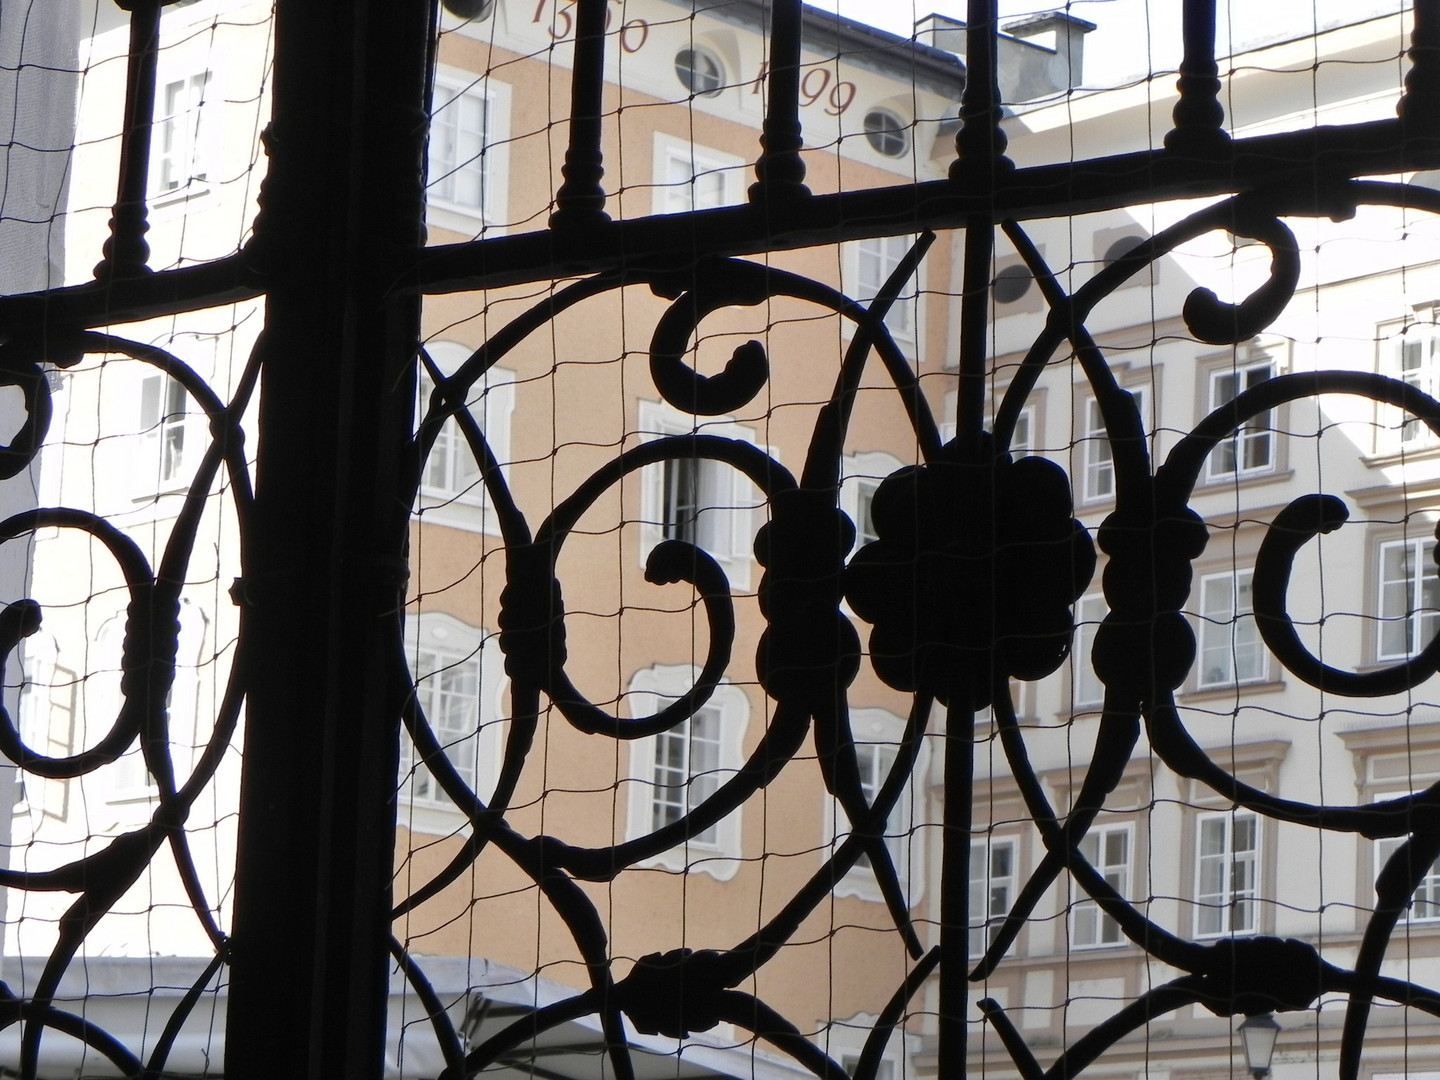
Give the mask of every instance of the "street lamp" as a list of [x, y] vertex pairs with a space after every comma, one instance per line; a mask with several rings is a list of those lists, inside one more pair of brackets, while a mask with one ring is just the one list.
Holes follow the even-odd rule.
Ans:
[[1271, 1012], [1265, 1014], [1247, 1016], [1238, 1028], [1247, 1067], [1256, 1080], [1264, 1080], [1269, 1076], [1272, 1057], [1277, 1037], [1281, 1027]]

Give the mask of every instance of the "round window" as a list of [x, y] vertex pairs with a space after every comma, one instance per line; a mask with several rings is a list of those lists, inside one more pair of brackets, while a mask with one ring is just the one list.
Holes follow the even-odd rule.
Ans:
[[723, 86], [724, 78], [723, 68], [717, 58], [704, 49], [682, 49], [675, 57], [675, 72], [682, 85], [694, 95], [709, 96], [717, 94]]
[[1122, 237], [1111, 243], [1104, 253], [1102, 261], [1104, 267], [1108, 267], [1117, 262], [1137, 247], [1143, 242], [1143, 237], [1131, 235]]
[[1027, 294], [1033, 283], [1033, 278], [1028, 268], [1020, 263], [1005, 268], [997, 273], [993, 283], [993, 292], [996, 303], [1009, 304], [1017, 301]]
[[488, 17], [493, 7], [494, 0], [442, 0], [444, 8], [454, 15], [462, 18], [480, 20]]
[[901, 119], [893, 113], [883, 109], [873, 109], [864, 116], [863, 124], [865, 137], [870, 146], [878, 153], [884, 156], [897, 158], [905, 155], [909, 149], [909, 133]]

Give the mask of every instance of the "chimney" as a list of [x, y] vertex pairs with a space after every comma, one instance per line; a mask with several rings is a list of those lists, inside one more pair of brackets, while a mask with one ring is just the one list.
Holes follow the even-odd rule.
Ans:
[[1097, 28], [1095, 24], [1060, 11], [1053, 11], [1035, 15], [1007, 24], [1002, 28], [1006, 34], [1050, 51], [1054, 56], [1050, 66], [1053, 76], [1053, 87], [1057, 92], [1073, 89], [1082, 84], [1083, 76], [1084, 36]]

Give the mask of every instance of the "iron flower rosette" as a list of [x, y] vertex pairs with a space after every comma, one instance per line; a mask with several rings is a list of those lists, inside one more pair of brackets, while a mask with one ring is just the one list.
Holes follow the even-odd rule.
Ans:
[[1007, 676], [1032, 681], [1055, 672], [1069, 652], [1073, 627], [1072, 606], [1092, 579], [1096, 558], [1090, 535], [1074, 516], [1069, 481], [1060, 466], [1033, 455], [1013, 461], [1008, 453], [995, 453], [988, 432], [974, 456], [966, 457], [953, 439], [932, 462], [900, 469], [880, 483], [871, 505], [876, 540], [859, 549], [844, 572], [844, 592], [854, 612], [873, 626], [870, 641], [872, 665], [881, 679], [898, 690], [930, 693], [944, 703], [984, 708]]

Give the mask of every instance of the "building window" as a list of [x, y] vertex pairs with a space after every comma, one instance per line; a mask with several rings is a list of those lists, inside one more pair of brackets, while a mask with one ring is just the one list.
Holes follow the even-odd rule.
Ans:
[[707, 50], [698, 48], [686, 48], [676, 54], [674, 68], [677, 77], [682, 85], [692, 94], [698, 96], [715, 96], [724, 86], [724, 68], [716, 56]]
[[140, 389], [140, 430], [147, 446], [145, 460], [153, 462], [154, 478], [161, 487], [171, 485], [181, 477], [186, 446], [187, 395], [183, 385], [168, 374], [161, 372], [143, 376]]
[[[627, 802], [627, 835], [630, 840], [646, 836], [681, 819], [716, 793], [743, 765], [743, 741], [750, 706], [743, 690], [731, 684], [720, 684], [700, 708], [664, 733], [631, 741], [630, 790]], [[734, 876], [739, 866], [742, 808], [736, 808], [727, 816], [647, 863], [675, 870], [704, 872], [724, 881]], [[653, 715], [691, 689], [699, 672], [692, 665], [658, 665], [639, 671], [632, 679], [627, 697], [629, 715], [639, 718]]]
[[905, 156], [909, 152], [910, 142], [908, 131], [904, 122], [896, 114], [885, 109], [873, 109], [865, 114], [863, 121], [864, 136], [871, 148], [883, 156], [897, 158]]
[[[856, 708], [850, 714], [862, 796], [871, 807], [896, 763], [906, 724], [901, 718], [881, 709]], [[907, 782], [887, 817], [883, 835], [889, 859], [911, 904], [916, 903], [924, 880], [919, 868], [924, 848], [914, 833], [916, 789], [912, 778], [923, 776], [928, 762], [928, 749], [922, 745]], [[869, 854], [865, 852], [835, 888], [836, 897], [856, 896], [878, 902], [881, 896]], [[838, 844], [850, 834], [849, 818], [836, 799], [828, 799], [826, 827], [829, 838]]]
[[[1272, 471], [1275, 463], [1274, 450], [1273, 412], [1268, 411], [1246, 422], [1236, 434], [1216, 447], [1207, 460], [1207, 477], [1212, 480], [1248, 476]], [[1212, 371], [1209, 377], [1209, 399], [1211, 411], [1221, 408], [1240, 394], [1272, 378], [1276, 372], [1272, 361], [1264, 361]]]
[[[471, 449], [457, 417], [451, 416], [441, 425], [426, 461], [421, 479], [418, 512], [430, 522], [492, 532], [498, 530], [475, 453]], [[477, 423], [489, 449], [504, 473], [510, 457], [510, 428], [514, 402], [515, 373], [493, 367], [472, 385], [467, 395], [467, 409]], [[433, 342], [426, 345], [426, 352], [443, 373], [452, 374], [472, 355], [468, 347], [452, 342]], [[431, 409], [435, 383], [422, 364], [420, 371], [418, 415], [423, 419]]]
[[904, 466], [898, 457], [883, 451], [866, 451], [848, 455], [842, 459], [842, 477], [840, 493], [840, 507], [854, 524], [856, 535], [851, 551], [878, 539], [873, 519], [873, 503], [876, 492], [883, 480]]
[[681, 213], [736, 204], [742, 200], [741, 185], [744, 165], [741, 159], [730, 157], [657, 135], [657, 154], [661, 169], [657, 177], [658, 195], [655, 210], [660, 213]]
[[[912, 247], [913, 238], [907, 234], [864, 239], [855, 245], [857, 277], [857, 299], [868, 306]], [[915, 290], [915, 280], [913, 276], [896, 298], [885, 318], [885, 324], [897, 340], [908, 342], [915, 340], [918, 294]]]
[[1011, 454], [1017, 457], [1034, 451], [1036, 446], [1036, 407], [1032, 404], [1021, 409], [1016, 419], [1009, 447]]
[[1204, 576], [1200, 582], [1199, 639], [1199, 675], [1196, 686], [1201, 689], [1215, 688], [1265, 680], [1267, 675], [1266, 652], [1253, 613], [1252, 572], [1248, 570]]
[[1420, 651], [1440, 631], [1440, 581], [1433, 556], [1435, 545], [1433, 540], [1416, 538], [1382, 543], [1379, 550], [1379, 620], [1377, 658], [1382, 661], [1408, 659]]
[[[1391, 345], [1391, 374], [1426, 395], [1433, 397], [1440, 396], [1440, 338], [1432, 311], [1426, 318], [1430, 321], [1410, 323]], [[1396, 437], [1400, 450], [1432, 445], [1437, 437], [1424, 422], [1400, 410], [1394, 410]]]
[[992, 284], [993, 295], [996, 303], [1002, 305], [1012, 304], [1023, 298], [1030, 290], [1034, 284], [1034, 278], [1028, 267], [1023, 264], [1016, 264], [1004, 268], [997, 273]]
[[[656, 736], [652, 771], [651, 828], [657, 830], [674, 823], [715, 794], [720, 784], [721, 731], [722, 715], [719, 709], [707, 705], [675, 727]], [[693, 844], [714, 847], [718, 842], [718, 825], [713, 825], [692, 837]]]
[[[1113, 449], [1110, 442], [1098, 399], [1090, 396], [1085, 403], [1083, 448], [1084, 500], [1089, 502], [1113, 499], [1116, 491], [1116, 481]], [[1133, 399], [1141, 421], [1142, 428], [1148, 431], [1150, 427], [1148, 387], [1136, 386], [1125, 388]]]
[[[1131, 875], [1132, 827], [1128, 823], [1108, 826], [1092, 826], [1079, 843], [1079, 852], [1120, 896], [1129, 896]], [[1095, 948], [1123, 944], [1125, 940], [1118, 923], [1102, 911], [1094, 900], [1086, 898], [1076, 902], [1071, 908], [1071, 942], [1075, 948]]]
[[[641, 564], [662, 540], [680, 540], [697, 545], [723, 564], [733, 585], [749, 585], [749, 551], [753, 538], [753, 511], [761, 499], [748, 478], [725, 462], [703, 457], [682, 456], [678, 454], [643, 470], [641, 494]], [[695, 430], [691, 423], [656, 403], [642, 402], [640, 408], [641, 437], [652, 438], [688, 434]], [[699, 432], [751, 441], [751, 430], [738, 424], [705, 422]]]
[[1015, 840], [990, 838], [972, 843], [969, 864], [969, 953], [972, 958], [982, 956], [996, 937], [1013, 900], [1017, 873]]
[[153, 137], [153, 163], [152, 186], [159, 195], [190, 190], [207, 182], [210, 170], [208, 133], [202, 127], [202, 114], [211, 77], [208, 70], [165, 82], [160, 86]]
[[437, 79], [434, 93], [428, 149], [428, 198], [480, 215], [487, 220], [491, 218], [491, 169], [487, 148], [492, 140], [492, 100], [484, 90], [474, 88], [475, 83]]
[[[1440, 922], [1440, 860], [1430, 866], [1412, 895], [1404, 917], [1411, 922]], [[1405, 842], [1403, 837], [1383, 838], [1375, 843], [1377, 875]]]
[[[492, 792], [502, 743], [497, 718], [501, 684], [500, 659], [491, 654], [491, 639], [481, 630], [442, 613], [423, 612], [408, 619], [406, 652], [414, 684], [415, 702], [449, 762], [465, 786], [485, 800]], [[401, 737], [401, 824], [426, 831], [423, 822], [405, 816], [405, 809], [452, 809], [452, 803], [423, 761], [408, 733]]]
[[1254, 933], [1258, 928], [1259, 819], [1250, 812], [1237, 812], [1201, 815], [1197, 820], [1197, 854], [1195, 935], [1199, 937]]
[[1104, 703], [1105, 687], [1094, 670], [1092, 653], [1100, 624], [1108, 612], [1108, 607], [1102, 594], [1093, 594], [1081, 598], [1075, 605], [1075, 637], [1071, 652], [1073, 706], [1077, 709], [1098, 707]]

